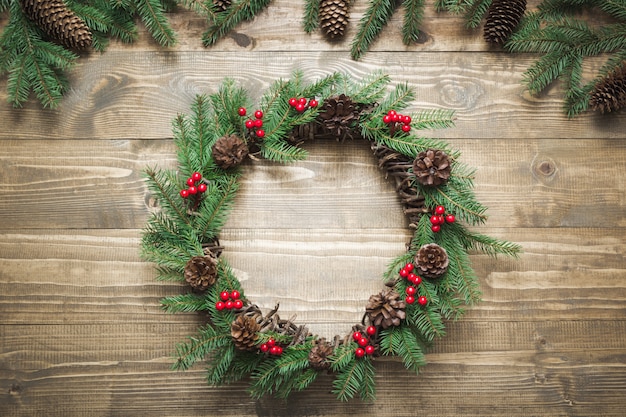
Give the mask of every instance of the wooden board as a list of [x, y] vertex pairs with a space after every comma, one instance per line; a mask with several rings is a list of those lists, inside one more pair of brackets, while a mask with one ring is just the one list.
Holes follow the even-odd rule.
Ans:
[[[190, 416], [416, 416], [622, 416], [626, 400], [626, 199], [626, 112], [607, 117], [588, 113], [569, 121], [562, 113], [562, 88], [557, 84], [540, 97], [529, 96], [520, 82], [533, 56], [511, 55], [486, 47], [479, 32], [463, 30], [463, 18], [434, 12], [433, 1], [427, 1], [422, 43], [407, 47], [400, 43], [400, 12], [361, 62], [349, 59], [349, 42], [327, 44], [319, 34], [306, 35], [301, 29], [302, 2], [277, 0], [265, 11], [208, 50], [200, 45], [204, 22], [191, 12], [172, 14], [172, 22], [180, 37], [178, 47], [159, 49], [143, 31], [135, 45], [112, 44], [107, 52], [82, 58], [70, 75], [72, 88], [57, 110], [43, 110], [34, 101], [17, 110], [6, 104], [6, 79], [0, 79], [0, 388], [0, 417]], [[140, 233], [148, 215], [157, 208], [141, 177], [146, 165], [176, 166], [170, 121], [178, 113], [187, 111], [195, 94], [215, 92], [223, 78], [231, 75], [256, 97], [274, 81], [298, 68], [311, 80], [339, 70], [358, 78], [378, 69], [390, 74], [394, 83], [409, 83], [416, 91], [413, 108], [450, 108], [456, 110], [456, 127], [425, 134], [444, 138], [461, 151], [463, 163], [476, 168], [476, 194], [489, 209], [483, 233], [520, 243], [525, 252], [518, 260], [472, 255], [484, 299], [448, 328], [447, 335], [435, 343], [419, 376], [409, 373], [398, 360], [377, 359], [377, 401], [371, 404], [337, 402], [329, 392], [332, 378], [325, 375], [310, 389], [285, 401], [248, 398], [245, 381], [226, 387], [207, 387], [201, 365], [187, 372], [171, 372], [173, 347], [193, 333], [203, 320], [194, 314], [165, 314], [158, 300], [184, 291], [181, 284], [155, 281], [154, 267], [139, 258]], [[294, 315], [319, 335], [342, 333], [360, 318], [365, 300], [381, 286], [380, 276], [390, 259], [402, 252], [410, 233], [395, 194], [364, 143], [316, 141], [306, 146], [311, 156], [304, 162], [282, 166], [258, 161], [248, 163], [236, 204], [221, 237], [226, 253], [249, 296], [267, 310], [279, 302], [281, 318]], [[365, 9], [364, 0], [354, 2], [349, 39]], [[590, 75], [602, 63], [589, 61], [584, 68]]]

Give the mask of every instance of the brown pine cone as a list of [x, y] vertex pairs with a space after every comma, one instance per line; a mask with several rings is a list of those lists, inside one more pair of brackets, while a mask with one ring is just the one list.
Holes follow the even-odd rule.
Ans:
[[360, 110], [358, 105], [352, 101], [352, 99], [344, 94], [328, 98], [321, 106], [318, 118], [325, 133], [329, 133], [338, 139], [344, 140], [346, 138], [352, 139], [360, 136], [360, 132], [357, 131], [356, 127], [358, 123]]
[[227, 136], [223, 136], [217, 140], [212, 149], [213, 157], [217, 165], [221, 168], [225, 170], [238, 165], [245, 159], [249, 151], [246, 142], [242, 139], [235, 135], [231, 135]]
[[366, 312], [372, 325], [381, 327], [384, 329], [394, 326], [399, 326], [406, 315], [405, 310], [406, 305], [399, 293], [392, 289], [384, 289], [379, 294], [371, 295], [366, 306]]
[[413, 171], [416, 177], [417, 181], [423, 185], [430, 186], [438, 186], [446, 183], [450, 177], [451, 167], [451, 160], [445, 152], [440, 150], [429, 149], [419, 153], [413, 164]]
[[488, 10], [486, 21], [484, 27], [484, 38], [488, 43], [504, 44], [508, 38], [513, 32], [519, 23], [525, 12], [527, 0], [494, 0]]
[[250, 316], [241, 314], [236, 318], [231, 325], [231, 337], [236, 347], [240, 350], [254, 351], [257, 347], [258, 333], [260, 331], [261, 327], [254, 316]]
[[60, 0], [21, 0], [21, 5], [25, 15], [53, 40], [68, 48], [80, 51], [89, 48], [92, 43], [92, 34], [86, 23], [81, 19]]
[[321, 0], [319, 8], [320, 26], [323, 33], [326, 36], [330, 39], [341, 38], [344, 34], [349, 21], [349, 1], [343, 0]]
[[196, 291], [205, 291], [212, 285], [215, 283], [217, 276], [217, 259], [212, 256], [195, 256], [190, 259], [185, 266], [184, 271], [184, 276], [187, 283]]
[[626, 61], [623, 61], [621, 66], [609, 74], [595, 85], [590, 98], [590, 105], [591, 109], [603, 113], [607, 113], [620, 110], [622, 108], [626, 107]]
[[332, 345], [327, 342], [323, 339], [318, 339], [313, 347], [310, 351], [308, 357], [310, 366], [316, 370], [325, 370], [329, 369], [331, 365], [327, 358], [332, 355], [334, 349]]
[[415, 266], [418, 274], [425, 278], [436, 279], [441, 277], [446, 273], [449, 263], [449, 259], [447, 253], [444, 248], [434, 243], [430, 243], [423, 246], [419, 249], [415, 257]]

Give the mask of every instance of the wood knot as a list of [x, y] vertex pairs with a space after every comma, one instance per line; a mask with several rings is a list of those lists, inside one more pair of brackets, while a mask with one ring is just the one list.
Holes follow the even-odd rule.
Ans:
[[12, 384], [8, 391], [8, 394], [11, 395], [20, 395], [23, 389], [20, 383], [15, 383], [13, 384]]
[[555, 177], [558, 171], [558, 168], [556, 163], [553, 159], [549, 158], [535, 158], [532, 165], [532, 172], [534, 177], [538, 180], [543, 182], [552, 181]]
[[245, 48], [251, 45], [252, 41], [250, 37], [244, 34], [236, 32], [230, 33], [230, 37], [234, 40], [237, 45], [243, 48]]

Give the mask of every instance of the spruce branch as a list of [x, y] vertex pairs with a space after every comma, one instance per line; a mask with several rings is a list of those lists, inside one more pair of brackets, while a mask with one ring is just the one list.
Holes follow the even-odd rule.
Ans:
[[425, 0], [403, 0], [402, 4], [404, 9], [404, 17], [402, 31], [403, 42], [405, 45], [409, 45], [414, 42], [418, 42], [419, 38], [420, 27], [423, 20]]
[[210, 46], [214, 44], [223, 37], [242, 21], [249, 20], [253, 18], [260, 12], [270, 4], [271, 0], [239, 0], [234, 2], [224, 13], [219, 13], [213, 20], [212, 26], [203, 34], [202, 39], [204, 46]]
[[351, 44], [351, 55], [353, 59], [358, 60], [369, 50], [370, 46], [380, 33], [391, 17], [396, 7], [395, 0], [372, 0], [369, 5], [365, 13], [359, 22], [357, 32]]
[[408, 326], [398, 327], [394, 327], [381, 331], [381, 350], [384, 355], [395, 355], [401, 357], [406, 368], [417, 373], [426, 363], [424, 352], [419, 341]]
[[318, 29], [319, 25], [319, 14], [320, 0], [305, 0], [305, 8], [303, 20], [303, 27], [306, 33], [311, 33]]
[[176, 346], [176, 352], [177, 360], [173, 365], [173, 369], [178, 370], [187, 370], [197, 362], [203, 359], [213, 351], [233, 343], [230, 333], [224, 333], [218, 332], [212, 326], [208, 325], [200, 328], [196, 337], [190, 337], [187, 343], [182, 343]]
[[194, 312], [203, 310], [205, 307], [204, 298], [196, 294], [179, 294], [181, 295], [170, 296], [163, 299], [161, 301], [162, 308], [168, 313], [189, 312]]

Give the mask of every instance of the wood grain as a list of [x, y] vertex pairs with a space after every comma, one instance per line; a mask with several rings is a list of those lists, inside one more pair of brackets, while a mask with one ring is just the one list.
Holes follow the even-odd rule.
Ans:
[[[268, 9], [208, 50], [199, 42], [206, 23], [191, 12], [174, 13], [170, 20], [180, 36], [178, 46], [162, 50], [141, 30], [137, 44], [113, 43], [105, 54], [88, 54], [70, 74], [72, 88], [57, 110], [42, 110], [35, 101], [13, 110], [6, 102], [6, 78], [0, 79], [0, 417], [269, 416], [464, 416], [621, 417], [626, 403], [626, 199], [626, 112], [605, 117], [588, 113], [569, 121], [562, 113], [562, 88], [558, 83], [539, 97], [530, 97], [520, 82], [533, 56], [510, 55], [484, 45], [479, 31], [466, 31], [462, 17], [435, 13], [433, 0], [428, 0], [421, 43], [407, 47], [401, 44], [399, 11], [361, 62], [349, 59], [349, 41], [329, 44], [317, 33], [306, 35], [300, 28], [303, 2], [274, 0]], [[232, 76], [256, 97], [278, 77], [287, 77], [296, 68], [312, 79], [340, 70], [359, 78], [376, 69], [390, 74], [394, 84], [408, 82], [417, 91], [413, 108], [448, 108], [456, 110], [456, 127], [426, 134], [444, 138], [462, 152], [462, 162], [476, 168], [476, 195], [488, 208], [489, 219], [479, 232], [521, 244], [525, 253], [517, 260], [472, 254], [484, 301], [470, 308], [462, 319], [448, 324], [447, 336], [437, 341], [428, 354], [429, 363], [417, 377], [395, 359], [377, 358], [377, 401], [338, 403], [330, 392], [332, 378], [323, 374], [312, 388], [285, 401], [249, 399], [245, 381], [226, 387], [207, 387], [201, 365], [187, 372], [170, 371], [175, 344], [192, 334], [203, 319], [195, 314], [167, 314], [160, 308], [159, 299], [186, 290], [182, 284], [156, 281], [153, 266], [139, 259], [140, 232], [149, 214], [159, 207], [143, 183], [142, 171], [149, 165], [176, 167], [170, 122], [177, 113], [187, 112], [195, 94], [215, 92], [224, 77]], [[366, 299], [381, 287], [380, 276], [390, 259], [402, 252], [410, 233], [395, 194], [364, 143], [317, 141], [307, 145], [310, 155], [306, 161], [282, 166], [263, 162], [248, 162], [234, 210], [221, 236], [225, 254], [250, 297], [267, 309], [279, 302], [281, 318], [296, 317], [322, 336], [343, 332], [360, 319]], [[353, 5], [349, 39], [368, 2], [357, 0]], [[585, 61], [585, 74], [593, 74], [602, 61]]]

